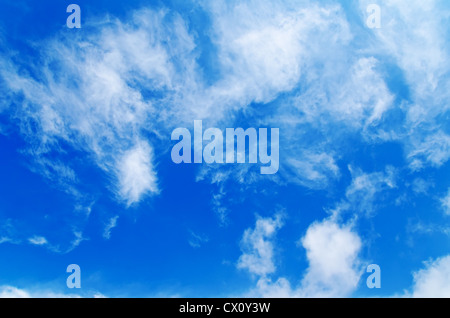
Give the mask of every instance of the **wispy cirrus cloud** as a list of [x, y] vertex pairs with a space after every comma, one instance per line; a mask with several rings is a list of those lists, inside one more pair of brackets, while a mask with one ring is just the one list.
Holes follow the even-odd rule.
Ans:
[[48, 244], [48, 242], [46, 238], [42, 236], [34, 236], [28, 239], [28, 240], [30, 244], [37, 245], [41, 246], [44, 245]]
[[103, 233], [103, 237], [108, 240], [109, 239], [111, 238], [111, 233], [113, 229], [117, 226], [117, 221], [119, 217], [118, 215], [114, 216], [115, 217], [110, 218], [104, 229]]
[[449, 189], [446, 196], [443, 197], [440, 201], [445, 214], [450, 216], [450, 189]]
[[[254, 295], [321, 296], [351, 296], [359, 279], [360, 252], [365, 246], [355, 227], [342, 223], [340, 216], [345, 212], [352, 218], [374, 216], [382, 204], [381, 195], [403, 184], [401, 172], [406, 166], [415, 180], [411, 191], [425, 195], [430, 188], [418, 179], [422, 170], [443, 168], [450, 158], [448, 115], [449, 82], [448, 5], [440, 1], [385, 1], [382, 7], [382, 29], [374, 30], [364, 27], [367, 1], [360, 1], [359, 18], [350, 16], [343, 1], [329, 1], [320, 4], [309, 1], [234, 1], [194, 2], [210, 20], [205, 23], [208, 31], [200, 36], [188, 17], [172, 9], [139, 9], [121, 19], [110, 18], [87, 25], [82, 34], [68, 37], [65, 31], [28, 46], [36, 53], [30, 66], [28, 56], [20, 57], [3, 39], [0, 61], [0, 90], [4, 96], [0, 106], [27, 145], [22, 152], [32, 159], [30, 168], [44, 177], [53, 185], [74, 196], [85, 217], [89, 216], [94, 199], [82, 191], [83, 177], [79, 164], [93, 166], [106, 177], [98, 182], [126, 208], [137, 205], [147, 198], [161, 193], [159, 165], [169, 146], [168, 137], [172, 128], [191, 124], [193, 119], [203, 119], [208, 126], [224, 127], [238, 125], [279, 127], [282, 132], [280, 143], [281, 160], [279, 173], [271, 179], [264, 179], [273, 187], [290, 185], [292, 191], [334, 191], [338, 182], [345, 191], [331, 210], [332, 217], [310, 224], [300, 244], [306, 255], [308, 266], [295, 283], [281, 276], [277, 279], [276, 235], [283, 225], [282, 217], [259, 218], [254, 226], [244, 233], [238, 267], [258, 277]], [[213, 184], [211, 207], [217, 214], [221, 224], [227, 224], [231, 212], [228, 186], [255, 193], [263, 179], [249, 166], [223, 168], [201, 167], [197, 173], [197, 179]], [[21, 235], [1, 229], [0, 243], [25, 242], [57, 251], [69, 251], [85, 240], [81, 226], [70, 230], [69, 243], [59, 245], [50, 235], [32, 236], [42, 231], [29, 231]], [[375, 147], [394, 142], [404, 153], [405, 162], [397, 161], [372, 170], [354, 168], [364, 161], [379, 162], [372, 154], [361, 150]], [[420, 282], [434, 282], [445, 276], [445, 261], [439, 261], [417, 276], [417, 290], [425, 290]], [[117, 222], [116, 216], [107, 215], [103, 235], [107, 240]], [[207, 239], [192, 233], [190, 242], [194, 248]], [[439, 199], [442, 207], [448, 215], [448, 196]], [[21, 290], [9, 289], [11, 293], [23, 294]], [[444, 274], [435, 275], [434, 267]], [[207, 37], [206, 45], [199, 39]]]
[[[37, 164], [36, 170], [46, 176], [64, 180], [64, 184], [76, 186], [77, 176], [69, 161], [63, 165], [60, 159], [55, 167], [54, 155], [64, 156], [64, 145], [70, 145], [72, 151], [83, 151], [86, 158], [93, 161], [103, 170], [116, 177], [117, 195], [129, 204], [139, 201], [142, 195], [157, 192], [156, 176], [153, 170], [153, 158], [148, 157], [152, 147], [143, 137], [143, 131], [152, 132], [158, 128], [149, 124], [155, 117], [158, 98], [154, 98], [155, 92], [173, 88], [176, 71], [169, 58], [178, 52], [168, 52], [168, 48], [161, 45], [163, 34], [182, 32], [183, 24], [175, 18], [171, 27], [164, 27], [165, 12], [161, 11], [142, 10], [135, 13], [130, 22], [103, 21], [84, 37], [73, 41], [62, 34], [40, 44], [40, 57], [28, 72], [19, 72], [20, 64], [14, 60], [12, 53], [2, 58], [1, 77], [10, 99], [24, 102], [9, 111], [18, 119], [21, 132], [31, 145], [28, 151]], [[146, 21], [154, 21], [151, 25]], [[181, 44], [175, 49], [181, 49]]]

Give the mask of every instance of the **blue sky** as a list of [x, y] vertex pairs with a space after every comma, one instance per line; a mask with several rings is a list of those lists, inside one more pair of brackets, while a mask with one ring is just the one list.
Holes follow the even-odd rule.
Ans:
[[[81, 30], [66, 27], [68, 1], [22, 1], [0, 0], [0, 145], [0, 296], [49, 297], [240, 297], [450, 297], [450, 112], [449, 5], [447, 1], [271, 1], [76, 1], [81, 8]], [[258, 164], [176, 164], [171, 161], [172, 131], [179, 126], [193, 131], [194, 120], [203, 120], [203, 127], [279, 128], [280, 169], [275, 175], [261, 175]], [[82, 275], [82, 289], [67, 289], [67, 265], [79, 264]], [[381, 289], [369, 289], [366, 284], [368, 264], [378, 264], [381, 269]], [[381, 28], [368, 28], [366, 7], [375, 2], [381, 9]]]

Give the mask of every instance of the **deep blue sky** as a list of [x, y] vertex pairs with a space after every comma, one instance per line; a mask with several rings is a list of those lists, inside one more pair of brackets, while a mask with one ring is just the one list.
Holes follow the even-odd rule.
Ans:
[[[450, 296], [450, 163], [450, 85], [449, 4], [445, 1], [417, 1], [377, 2], [381, 9], [381, 29], [370, 29], [366, 24], [368, 4], [376, 1], [80, 1], [82, 29], [68, 29], [66, 25], [68, 1], [0, 1], [0, 177], [0, 296], [213, 297], [243, 296], [332, 297]], [[193, 130], [194, 120], [203, 120], [203, 127], [280, 128], [280, 169], [276, 175], [261, 175], [257, 164], [174, 164], [171, 159], [171, 133], [176, 126]], [[82, 289], [73, 290], [66, 288], [66, 266], [78, 263], [82, 273]], [[381, 267], [382, 289], [366, 288], [368, 264], [377, 264]]]

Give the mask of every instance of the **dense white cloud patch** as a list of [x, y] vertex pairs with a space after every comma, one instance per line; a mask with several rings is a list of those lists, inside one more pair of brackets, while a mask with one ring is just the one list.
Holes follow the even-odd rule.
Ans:
[[329, 40], [338, 42], [342, 32], [348, 37], [347, 25], [340, 15], [339, 6], [327, 7], [322, 7], [305, 4], [296, 6], [288, 3], [251, 1], [242, 2], [232, 1], [216, 1], [207, 5], [213, 18], [213, 38], [219, 49], [218, 55], [222, 71], [226, 76], [214, 86], [214, 91], [220, 96], [224, 94], [230, 95], [244, 103], [254, 102], [268, 102], [274, 99], [277, 94], [293, 89], [299, 80], [303, 70], [303, 65], [311, 53], [311, 39], [315, 32], [323, 31], [328, 33], [333, 29], [337, 34]]
[[306, 249], [309, 266], [303, 279], [301, 285], [301, 295], [308, 297], [336, 297], [349, 296], [356, 288], [362, 273], [359, 260], [358, 255], [362, 246], [361, 240], [358, 235], [348, 226], [341, 226], [329, 220], [311, 225], [302, 241], [302, 245]]
[[255, 228], [246, 230], [243, 239], [244, 244], [251, 247], [251, 252], [246, 252], [239, 258], [238, 268], [247, 268], [249, 272], [259, 277], [255, 287], [249, 291], [248, 296], [257, 297], [342, 297], [349, 296], [356, 290], [361, 274], [361, 261], [358, 256], [362, 246], [361, 238], [352, 230], [351, 226], [343, 226], [329, 219], [314, 223], [310, 226], [301, 241], [302, 246], [306, 251], [308, 266], [300, 282], [295, 287], [291, 287], [291, 282], [282, 276], [273, 281], [270, 276], [275, 273], [273, 236], [280, 225], [276, 218], [258, 219]]
[[411, 297], [426, 298], [432, 298], [439, 297], [446, 298], [450, 297], [450, 256], [446, 256], [433, 261], [427, 262], [425, 268], [414, 273], [414, 285]]
[[119, 189], [119, 193], [122, 198], [126, 198], [128, 205], [139, 201], [143, 194], [148, 193], [154, 193], [158, 191], [156, 177], [152, 164], [152, 152], [150, 147], [146, 142], [141, 142], [140, 144], [124, 153], [124, 154], [119, 160], [118, 167]]
[[240, 257], [238, 261], [237, 267], [241, 269], [246, 269], [252, 274], [263, 276], [274, 272], [276, 268], [273, 262], [274, 248], [272, 241], [273, 237], [278, 229], [282, 226], [282, 220], [281, 215], [278, 215], [273, 218], [258, 218], [254, 229], [247, 229], [244, 233], [241, 244], [241, 247], [244, 252]]

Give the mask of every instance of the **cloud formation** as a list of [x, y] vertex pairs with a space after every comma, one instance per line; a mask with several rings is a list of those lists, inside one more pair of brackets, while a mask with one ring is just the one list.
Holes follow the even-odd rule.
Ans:
[[350, 226], [342, 226], [333, 221], [328, 219], [311, 224], [301, 242], [302, 247], [306, 250], [306, 257], [309, 265], [304, 272], [303, 277], [299, 282], [292, 285], [290, 281], [284, 277], [280, 277], [275, 280], [270, 276], [276, 272], [273, 240], [277, 230], [282, 226], [278, 215], [273, 218], [258, 218], [254, 229], [248, 229], [244, 232], [243, 241], [244, 248], [251, 249], [243, 253], [239, 259], [237, 267], [246, 269], [252, 274], [258, 277], [256, 287], [249, 292], [248, 296], [255, 297], [343, 297], [350, 296], [356, 289], [362, 273], [359, 253], [362, 247], [362, 243], [358, 234], [354, 232]]
[[273, 243], [271, 241], [276, 232], [282, 225], [282, 219], [281, 215], [277, 215], [273, 218], [258, 218], [254, 229], [247, 229], [244, 233], [241, 244], [244, 252], [239, 258], [237, 266], [240, 269], [247, 269], [252, 274], [260, 276], [265, 276], [274, 272], [275, 270], [275, 264], [273, 263], [274, 251]]
[[414, 283], [411, 297], [424, 298], [446, 298], [450, 297], [450, 256], [447, 256], [431, 261], [425, 263], [425, 268], [414, 273]]

